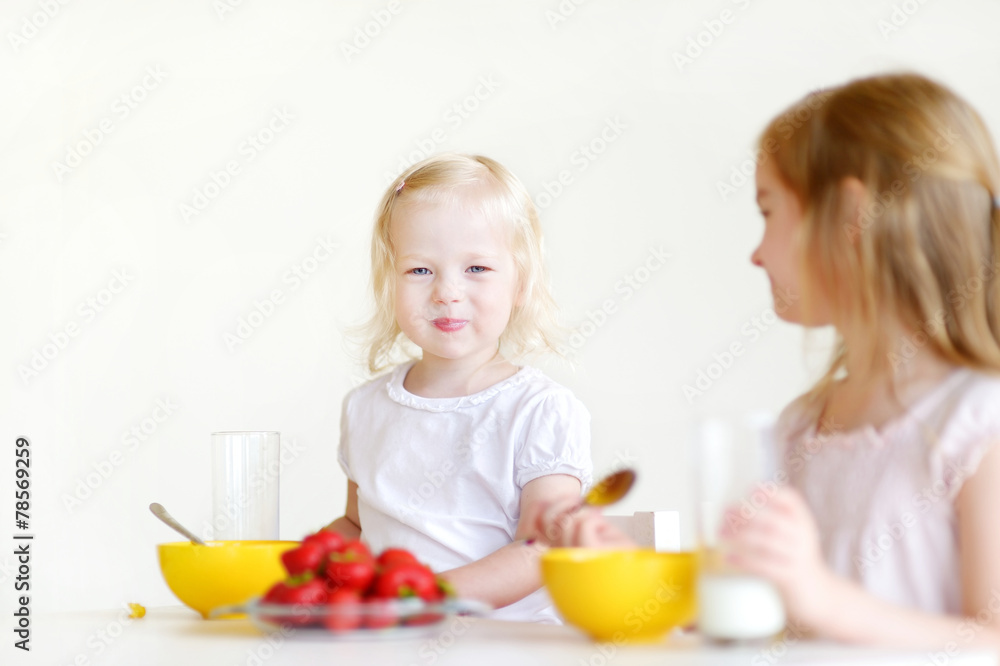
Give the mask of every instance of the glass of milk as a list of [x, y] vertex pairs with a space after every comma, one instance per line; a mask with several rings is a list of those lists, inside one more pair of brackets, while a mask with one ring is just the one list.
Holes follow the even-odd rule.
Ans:
[[[724, 546], [719, 537], [727, 507], [738, 507], [741, 519], [750, 518], [765, 498], [761, 494], [774, 487], [775, 461], [772, 433], [774, 419], [768, 415], [754, 414], [738, 419], [710, 419], [702, 421], [698, 427], [695, 456], [698, 466], [698, 534], [701, 562], [698, 586], [699, 614], [699, 632], [707, 638], [719, 641], [745, 641], [772, 637], [783, 630], [786, 620], [782, 600], [776, 588], [768, 581], [741, 571], [726, 562]], [[756, 489], [759, 483], [764, 483], [764, 490]]]

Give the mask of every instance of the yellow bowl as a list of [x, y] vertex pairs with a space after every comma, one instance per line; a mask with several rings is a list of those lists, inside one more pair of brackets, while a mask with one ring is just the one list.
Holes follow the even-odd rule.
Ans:
[[695, 553], [660, 553], [650, 550], [611, 550], [559, 548], [550, 550], [542, 556], [541, 563], [543, 581], [556, 607], [565, 620], [600, 641], [656, 641], [672, 628], [693, 623], [697, 613], [696, 595], [697, 557]]
[[222, 606], [240, 604], [253, 597], [262, 595], [275, 583], [285, 578], [286, 574], [280, 559], [282, 553], [300, 544], [294, 541], [209, 541], [205, 547], [188, 542], [174, 542], [157, 545], [161, 571], [169, 588], [183, 603], [207, 618], [212, 609]]

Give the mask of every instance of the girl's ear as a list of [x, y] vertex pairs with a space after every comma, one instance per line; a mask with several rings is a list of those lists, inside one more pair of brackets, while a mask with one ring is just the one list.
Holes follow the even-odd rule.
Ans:
[[857, 178], [852, 176], [843, 179], [840, 184], [841, 208], [844, 212], [844, 223], [848, 231], [847, 235], [851, 243], [855, 243], [868, 224], [864, 219], [864, 211], [868, 199], [866, 186]]

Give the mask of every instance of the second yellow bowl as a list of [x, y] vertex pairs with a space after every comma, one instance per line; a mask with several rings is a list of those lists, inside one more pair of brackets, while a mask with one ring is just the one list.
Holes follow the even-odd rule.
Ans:
[[560, 548], [550, 550], [542, 556], [541, 564], [544, 583], [557, 609], [567, 622], [586, 632], [596, 640], [620, 642], [657, 640], [674, 627], [687, 625], [695, 620], [697, 612], [696, 595], [697, 557], [695, 553], [665, 553], [648, 550], [611, 550]]

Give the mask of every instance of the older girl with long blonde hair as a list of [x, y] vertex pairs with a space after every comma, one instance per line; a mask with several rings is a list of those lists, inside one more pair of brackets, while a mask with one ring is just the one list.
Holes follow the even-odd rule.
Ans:
[[[852, 642], [924, 648], [945, 661], [972, 644], [1000, 647], [1000, 362], [1000, 167], [994, 145], [982, 119], [967, 103], [945, 87], [919, 75], [887, 75], [858, 80], [808, 96], [771, 121], [759, 140], [765, 158], [757, 171], [757, 199], [766, 229], [751, 261], [767, 272], [774, 295], [795, 293], [779, 316], [806, 327], [834, 326], [839, 336], [832, 364], [815, 386], [783, 411], [776, 428], [788, 485], [773, 493], [765, 507], [749, 519], [732, 510], [724, 532], [732, 547], [732, 563], [776, 583], [794, 624], [818, 636]], [[626, 540], [596, 514], [565, 515], [568, 501], [548, 506], [539, 521], [553, 541], [583, 545], [621, 545]]]

